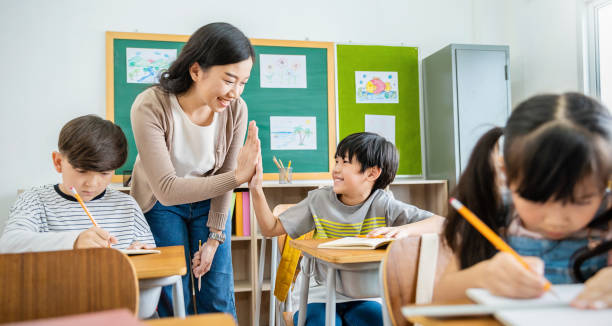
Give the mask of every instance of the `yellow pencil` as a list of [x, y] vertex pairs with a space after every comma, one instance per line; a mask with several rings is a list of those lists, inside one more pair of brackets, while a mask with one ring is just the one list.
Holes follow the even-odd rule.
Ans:
[[74, 187], [70, 187], [71, 190], [74, 196], [77, 200], [89, 218], [95, 227], [98, 227], [98, 225], [93, 217], [88, 210], [83, 201], [79, 195]]
[[288, 168], [287, 166], [288, 170], [291, 166], [291, 159], [288, 164]]
[[[460, 215], [461, 215], [471, 224], [490, 242], [499, 250], [510, 254], [522, 265], [527, 269], [531, 270], [530, 266], [522, 259], [523, 258], [507, 244], [490, 228], [485, 224], [472, 212], [459, 201], [456, 199], [451, 197], [449, 201], [452, 207], [456, 209]], [[544, 288], [545, 291], [550, 291], [556, 295], [557, 295], [553, 290], [552, 292], [551, 284], [547, 279]]]
[[[201, 289], [201, 274], [198, 278], [198, 291], [202, 290]], [[199, 251], [201, 248], [201, 240], [199, 240]]]

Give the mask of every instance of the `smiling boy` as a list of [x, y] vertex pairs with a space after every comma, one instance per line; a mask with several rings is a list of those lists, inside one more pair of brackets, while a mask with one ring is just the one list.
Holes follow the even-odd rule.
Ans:
[[[400, 237], [431, 232], [439, 232], [444, 218], [394, 199], [384, 188], [394, 180], [399, 162], [396, 146], [375, 133], [362, 132], [349, 135], [338, 144], [335, 156], [335, 166], [332, 172], [333, 187], [326, 187], [308, 192], [307, 198], [290, 208], [278, 217], [274, 216], [267, 204], [262, 187], [263, 172], [261, 161], [258, 165], [256, 174], [250, 184], [254, 210], [263, 236], [278, 236], [286, 233], [294, 239], [314, 229], [314, 238], [334, 238], [361, 235], [383, 235], [389, 237]], [[337, 294], [336, 322], [351, 325], [382, 325], [382, 311], [379, 302], [368, 300], [357, 300]], [[326, 289], [323, 284], [325, 277], [324, 269], [320, 266], [315, 266], [314, 281], [310, 286], [306, 321], [307, 325], [323, 325], [325, 321], [325, 297]], [[298, 312], [295, 313], [293, 322], [297, 325]]]
[[[154, 248], [155, 244], [149, 227], [136, 201], [130, 196], [109, 188], [113, 171], [123, 165], [127, 157], [127, 142], [124, 134], [117, 125], [94, 115], [87, 115], [69, 121], [61, 130], [58, 143], [58, 151], [52, 152], [52, 159], [55, 170], [62, 175], [62, 183], [35, 187], [21, 194], [10, 211], [9, 218], [0, 242], [0, 252], [13, 252], [46, 251], [111, 246], [118, 249]], [[71, 186], [75, 188], [96, 220], [99, 227], [94, 226], [70, 190]]]

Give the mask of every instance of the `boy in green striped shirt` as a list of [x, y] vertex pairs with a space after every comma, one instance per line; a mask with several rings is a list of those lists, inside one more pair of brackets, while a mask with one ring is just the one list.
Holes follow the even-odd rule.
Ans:
[[[338, 144], [335, 156], [335, 166], [332, 172], [333, 185], [310, 191], [307, 198], [287, 210], [278, 217], [274, 216], [268, 206], [262, 188], [263, 173], [261, 157], [255, 175], [249, 184], [252, 197], [252, 202], [261, 232], [268, 237], [287, 234], [294, 239], [314, 229], [314, 238], [335, 238], [360, 235], [398, 237], [439, 231], [443, 222], [443, 218], [421, 209], [394, 199], [390, 193], [383, 190], [394, 180], [398, 167], [399, 161], [396, 147], [384, 138], [374, 133], [363, 132], [349, 135]], [[356, 300], [337, 293], [336, 325], [382, 325], [382, 312], [380, 303], [375, 300]], [[306, 325], [325, 325], [325, 274], [322, 266], [315, 266], [314, 273], [310, 287], [306, 321]], [[294, 316], [294, 324], [297, 325], [297, 311]]]

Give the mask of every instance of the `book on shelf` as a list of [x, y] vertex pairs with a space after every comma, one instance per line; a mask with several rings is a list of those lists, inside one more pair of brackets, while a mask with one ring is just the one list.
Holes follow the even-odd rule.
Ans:
[[334, 249], [356, 249], [361, 250], [376, 249], [386, 245], [391, 242], [395, 240], [394, 238], [379, 238], [357, 237], [344, 237], [346, 238], [341, 238], [331, 241], [319, 244], [317, 248]]
[[236, 236], [243, 236], [243, 202], [242, 204], [243, 199], [242, 192], [236, 192], [236, 209], [235, 207], [236, 215], [236, 220], [235, 218], [236, 226], [235, 231]]
[[243, 199], [242, 197], [243, 208], [242, 210], [243, 216], [242, 220], [243, 224], [243, 235], [246, 236], [250, 236], [250, 202], [249, 191], [244, 191], [246, 192], [242, 192]]
[[233, 227], [232, 231], [232, 235], [235, 235], [236, 229], [235, 222], [234, 213], [236, 198], [236, 193], [234, 192], [232, 192], [232, 196], [228, 213], [228, 218], [231, 219], [232, 219], [232, 227]]

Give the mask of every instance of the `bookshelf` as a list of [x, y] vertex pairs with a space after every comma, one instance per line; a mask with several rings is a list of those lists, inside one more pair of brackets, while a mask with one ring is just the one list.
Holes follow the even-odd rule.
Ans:
[[[257, 300], [261, 300], [259, 324], [263, 326], [269, 324], [270, 278], [271, 269], [270, 256], [270, 245], [266, 245], [266, 262], [265, 266], [261, 298], [257, 298], [259, 253], [263, 237], [259, 233], [255, 215], [251, 207], [250, 236], [231, 236], [232, 258], [234, 274], [234, 286], [238, 324], [242, 326], [248, 326], [255, 325], [256, 318], [254, 318]], [[390, 186], [391, 191], [396, 199], [403, 201], [442, 216], [446, 215], [448, 192], [446, 180], [400, 179], [396, 179]], [[272, 210], [276, 205], [297, 203], [306, 197], [308, 191], [333, 184], [331, 180], [293, 180], [292, 184], [280, 184], [276, 181], [264, 181], [263, 188], [269, 205]], [[248, 191], [248, 185], [244, 184], [234, 190], [237, 191]], [[125, 192], [130, 190], [125, 187], [114, 187]]]

